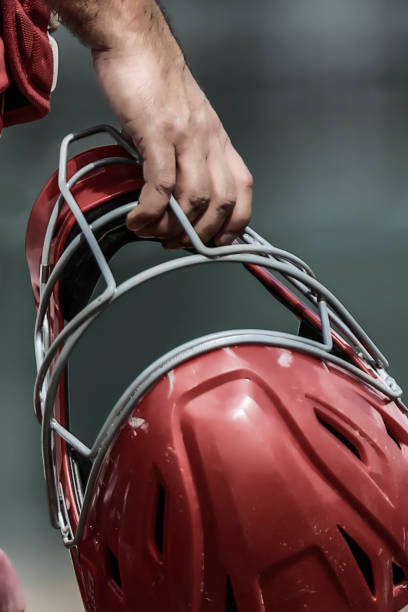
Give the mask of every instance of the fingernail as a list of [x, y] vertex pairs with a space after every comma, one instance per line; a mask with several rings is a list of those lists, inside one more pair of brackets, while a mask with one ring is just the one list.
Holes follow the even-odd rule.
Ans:
[[135, 221], [141, 221], [140, 216], [140, 210], [138, 205], [137, 204], [132, 210], [127, 213], [126, 218], [126, 223], [128, 227], [133, 224], [135, 224]]
[[129, 213], [126, 218], [126, 226], [129, 230], [134, 231], [135, 231], [136, 228], [134, 226], [133, 219], [130, 215], [130, 213]]

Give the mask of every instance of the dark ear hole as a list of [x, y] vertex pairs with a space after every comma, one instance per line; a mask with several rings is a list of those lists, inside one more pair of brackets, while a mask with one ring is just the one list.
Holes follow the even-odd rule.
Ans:
[[120, 576], [119, 565], [118, 560], [111, 550], [109, 548], [107, 549], [108, 555], [108, 560], [110, 572], [112, 578], [120, 589], [122, 589], [122, 585]]
[[401, 566], [400, 567], [397, 563], [393, 562], [392, 564], [393, 582], [394, 585], [397, 585], [406, 580], [406, 576], [404, 571]]
[[71, 450], [71, 458], [75, 461], [81, 481], [81, 483], [84, 490], [89, 477], [89, 475], [93, 464], [91, 460], [87, 457], [85, 457], [75, 450]]
[[344, 434], [337, 429], [331, 424], [327, 422], [321, 414], [315, 411], [316, 417], [320, 424], [334, 436], [344, 445], [360, 460], [362, 460], [358, 449], [349, 439], [344, 436]]
[[375, 595], [375, 591], [373, 574], [371, 562], [368, 556], [352, 537], [340, 526], [338, 525], [339, 530], [341, 534], [346, 542], [355, 560], [358, 565], [363, 576], [372, 594]]
[[399, 441], [395, 435], [387, 424], [387, 421], [383, 419], [384, 425], [388, 435], [395, 443], [401, 450], [401, 445]]
[[226, 589], [225, 611], [226, 612], [238, 612], [238, 610], [232, 588], [231, 582], [229, 576], [227, 576]]
[[162, 555], [163, 549], [164, 522], [166, 499], [166, 494], [164, 488], [160, 482], [158, 483], [156, 509], [155, 526], [154, 532], [155, 536], [155, 542], [158, 550]]

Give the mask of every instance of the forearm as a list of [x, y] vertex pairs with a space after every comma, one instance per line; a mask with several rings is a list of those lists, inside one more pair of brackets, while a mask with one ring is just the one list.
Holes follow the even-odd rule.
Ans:
[[47, 0], [51, 7], [58, 12], [62, 20], [83, 43], [95, 50], [126, 49], [131, 45], [133, 49], [140, 47], [145, 49], [154, 45], [164, 46], [175, 54], [182, 55], [180, 50], [160, 9], [155, 0]]
[[252, 197], [252, 179], [245, 165], [233, 147], [217, 115], [187, 67], [181, 50], [155, 0], [47, 0], [66, 24], [92, 51], [94, 69], [101, 87], [127, 137], [132, 140], [143, 160], [144, 183], [137, 207], [127, 216], [128, 227], [143, 237], [159, 237], [165, 247], [188, 246], [188, 240], [168, 206], [170, 195], [175, 195], [203, 243], [213, 239], [219, 244], [227, 244], [240, 234], [249, 221]]

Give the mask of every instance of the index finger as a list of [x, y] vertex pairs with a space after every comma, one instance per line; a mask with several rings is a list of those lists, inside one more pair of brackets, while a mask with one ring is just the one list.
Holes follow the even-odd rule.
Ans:
[[174, 146], [169, 143], [164, 142], [150, 147], [145, 155], [143, 167], [143, 171], [145, 182], [140, 194], [138, 205], [128, 214], [126, 222], [128, 228], [136, 233], [142, 231], [146, 227], [158, 222], [166, 211], [169, 199], [174, 189], [176, 180], [176, 159]]

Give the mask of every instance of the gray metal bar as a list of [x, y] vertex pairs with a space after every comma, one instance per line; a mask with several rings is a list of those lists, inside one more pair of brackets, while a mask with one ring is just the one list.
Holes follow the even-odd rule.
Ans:
[[[160, 264], [138, 274], [117, 286], [109, 265], [95, 238], [94, 231], [109, 221], [127, 214], [137, 203], [132, 202], [105, 215], [91, 224], [87, 222], [70, 189], [82, 176], [98, 167], [118, 163], [140, 164], [138, 155], [131, 145], [112, 127], [101, 125], [66, 137], [61, 145], [59, 183], [61, 194], [51, 214], [45, 238], [41, 264], [47, 271], [48, 282], [41, 283], [39, 308], [35, 328], [35, 347], [38, 373], [34, 393], [34, 402], [37, 414], [42, 422], [42, 447], [51, 519], [53, 524], [61, 530], [66, 547], [73, 546], [80, 541], [99, 468], [114, 436], [139, 399], [158, 379], [182, 362], [209, 351], [225, 347], [246, 344], [261, 344], [299, 351], [340, 367], [390, 398], [398, 399], [402, 392], [386, 371], [388, 363], [372, 341], [339, 300], [318, 281], [307, 264], [292, 254], [272, 246], [252, 229], [247, 227], [243, 236], [244, 244], [238, 242], [222, 247], [205, 247], [174, 197], [168, 203], [198, 253]], [[156, 277], [181, 268], [216, 262], [254, 264], [279, 273], [308, 299], [317, 310], [320, 318], [323, 343], [285, 333], [262, 330], [239, 330], [222, 332], [196, 339], [177, 348], [158, 359], [140, 374], [125, 391], [114, 407], [90, 448], [56, 420], [53, 414], [56, 397], [61, 379], [72, 351], [86, 330], [108, 305], [129, 291]], [[72, 256], [85, 239], [89, 246], [106, 284], [105, 290], [70, 321], [49, 347], [47, 327], [47, 310], [55, 285]], [[57, 434], [80, 454], [95, 459], [85, 491], [76, 531], [72, 531], [61, 485], [57, 482], [53, 464], [54, 438]], [[132, 155], [132, 159], [124, 158], [109, 158], [88, 164], [67, 181], [66, 172], [69, 146], [72, 142], [105, 131]], [[65, 199], [82, 231], [68, 246], [49, 275], [51, 242], [62, 205]], [[330, 321], [362, 352], [368, 364], [378, 363], [371, 376], [357, 366], [331, 353], [333, 342]], [[401, 409], [406, 410], [404, 405], [398, 400]]]
[[94, 461], [84, 495], [84, 500], [80, 515], [76, 533], [72, 540], [65, 540], [65, 546], [70, 547], [79, 543], [81, 539], [98, 472], [106, 452], [116, 433], [138, 401], [158, 379], [181, 363], [193, 357], [219, 348], [235, 346], [245, 344], [262, 344], [300, 351], [340, 366], [359, 377], [363, 381], [383, 392], [383, 386], [375, 380], [351, 364], [347, 364], [341, 359], [324, 351], [310, 347], [306, 350], [303, 342], [296, 342], [296, 335], [291, 339], [284, 338], [279, 334], [254, 330], [238, 330], [234, 332], [224, 332], [224, 334], [214, 338], [208, 337], [197, 340], [197, 344], [190, 346], [184, 345], [164, 356], [143, 372], [128, 388], [117, 403], [93, 445], [92, 454]]
[[85, 457], [90, 457], [91, 453], [91, 450], [70, 432], [65, 428], [59, 424], [55, 417], [50, 420], [51, 429], [58, 433], [58, 435], [66, 441], [72, 448], [76, 450]]

